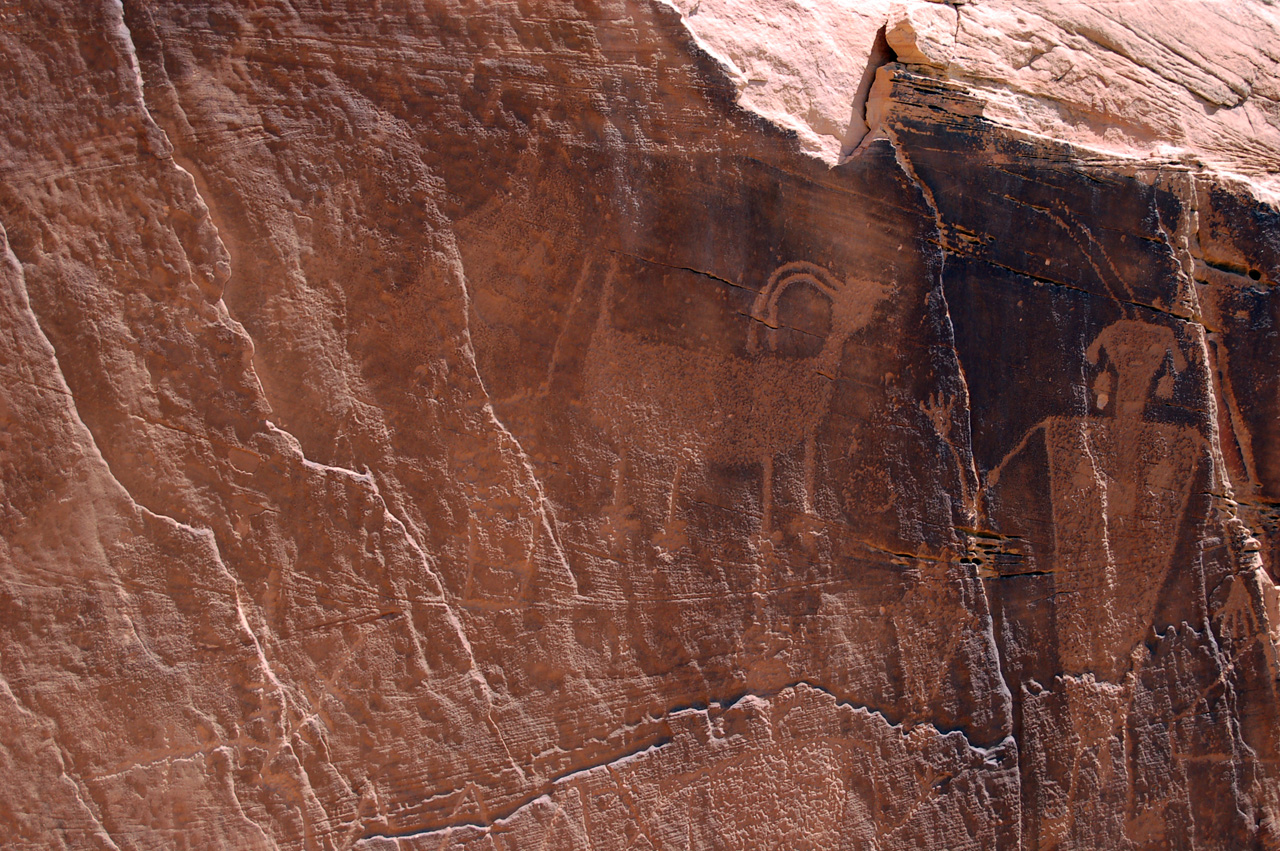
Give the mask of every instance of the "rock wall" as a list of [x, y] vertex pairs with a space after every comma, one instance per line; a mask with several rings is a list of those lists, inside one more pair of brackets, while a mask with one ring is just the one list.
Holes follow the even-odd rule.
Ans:
[[628, 0], [570, 3], [28, 0], [0, 5], [0, 671], [0, 844], [7, 848], [517, 849], [1280, 848], [1280, 608], [1280, 211], [1273, 205], [1280, 137], [1274, 10], [1245, 0], [1217, 27], [1221, 4], [1010, 4], [726, 7]]

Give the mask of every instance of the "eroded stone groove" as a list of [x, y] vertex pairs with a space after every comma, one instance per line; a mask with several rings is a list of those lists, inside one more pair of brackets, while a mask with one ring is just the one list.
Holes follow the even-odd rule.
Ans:
[[1280, 214], [1270, 202], [1280, 141], [1275, 11], [1261, 3], [1089, 4], [810, 4], [608, 0], [602, 4], [292, 3], [46, 0], [0, 11], [0, 312], [0, 770], [0, 844], [7, 848], [1199, 848], [1269, 847], [1280, 841], [1276, 549], [1280, 539]]

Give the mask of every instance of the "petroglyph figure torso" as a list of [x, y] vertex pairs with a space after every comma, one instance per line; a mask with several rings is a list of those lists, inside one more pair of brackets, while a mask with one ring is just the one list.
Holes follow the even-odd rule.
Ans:
[[1051, 416], [1032, 429], [988, 477], [987, 489], [998, 488], [1002, 471], [1019, 457], [1031, 436], [1042, 433], [1047, 455], [1054, 544], [1051, 557], [1044, 561], [1055, 577], [1059, 616], [1071, 625], [1060, 632], [1069, 638], [1061, 649], [1063, 665], [1069, 670], [1107, 670], [1116, 658], [1124, 658], [1120, 644], [1140, 639], [1161, 586], [1158, 580], [1135, 592], [1146, 605], [1119, 610], [1120, 589], [1140, 562], [1147, 576], [1164, 577], [1173, 563], [1177, 526], [1187, 504], [1193, 473], [1204, 449], [1202, 437], [1193, 427], [1151, 420], [1147, 413], [1150, 405], [1169, 398], [1175, 378], [1189, 367], [1172, 331], [1165, 326], [1124, 319], [1105, 328], [1086, 350], [1087, 361], [1100, 370], [1091, 385], [1089, 416]]

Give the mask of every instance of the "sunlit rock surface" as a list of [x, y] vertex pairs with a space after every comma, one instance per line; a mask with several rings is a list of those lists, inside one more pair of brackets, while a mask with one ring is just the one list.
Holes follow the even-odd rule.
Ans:
[[1280, 522], [1280, 213], [1271, 203], [1279, 157], [1276, 8], [1258, 3], [685, 4], [201, 2], [33, 0], [0, 8], [0, 771], [0, 845], [6, 848], [488, 849], [1242, 848], [1280, 845], [1277, 562]]

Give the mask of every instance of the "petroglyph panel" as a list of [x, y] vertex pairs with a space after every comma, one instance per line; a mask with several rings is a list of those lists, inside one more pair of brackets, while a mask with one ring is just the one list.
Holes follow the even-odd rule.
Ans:
[[[727, 18], [721, 3], [314, 2], [0, 2], [0, 736], [0, 847], [132, 848], [1266, 848], [1277, 843], [1280, 478], [1277, 311], [1280, 215], [1267, 199], [1275, 14], [1254, 2], [1014, 9], [1006, 4], [755, 4]], [[768, 49], [739, 38], [743, 27], [771, 34]], [[814, 55], [779, 66], [797, 40]]]

